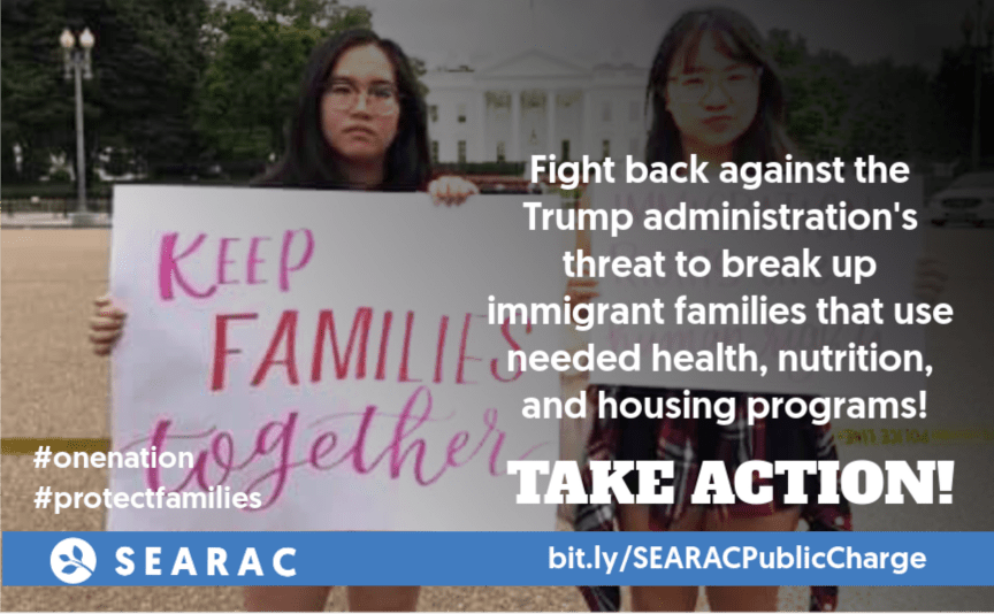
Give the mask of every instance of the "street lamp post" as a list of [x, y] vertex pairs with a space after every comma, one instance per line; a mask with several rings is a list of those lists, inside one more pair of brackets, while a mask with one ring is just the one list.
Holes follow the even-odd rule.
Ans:
[[67, 29], [63, 31], [60, 37], [60, 43], [63, 49], [64, 71], [66, 80], [75, 79], [75, 110], [77, 153], [77, 165], [76, 170], [78, 194], [77, 212], [72, 216], [72, 225], [87, 225], [92, 221], [86, 205], [86, 168], [83, 117], [82, 79], [92, 79], [91, 60], [91, 51], [95, 42], [92, 34], [87, 27], [79, 36], [78, 41], [71, 31]]
[[972, 168], [975, 172], [980, 166], [981, 146], [981, 105], [982, 75], [992, 63], [992, 51], [994, 51], [994, 12], [989, 13], [986, 22], [983, 21], [983, 0], [977, 0], [976, 14], [977, 24], [984, 27], [975, 27], [973, 16], [968, 12], [963, 22], [962, 29], [965, 37], [967, 49], [973, 54], [973, 61], [975, 69], [974, 90], [974, 111], [972, 129]]

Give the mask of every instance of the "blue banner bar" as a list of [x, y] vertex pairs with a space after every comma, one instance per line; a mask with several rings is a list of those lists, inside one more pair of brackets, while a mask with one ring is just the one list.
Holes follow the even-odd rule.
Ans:
[[3, 532], [3, 584], [7, 586], [51, 586], [71, 584], [97, 586], [294, 585], [545, 586], [602, 585], [825, 585], [858, 586], [994, 586], [994, 532], [803, 532], [781, 533], [735, 532], [577, 533], [433, 532]]

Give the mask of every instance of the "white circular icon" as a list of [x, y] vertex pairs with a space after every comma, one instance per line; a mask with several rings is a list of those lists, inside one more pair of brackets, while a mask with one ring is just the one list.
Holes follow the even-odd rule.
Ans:
[[51, 567], [55, 576], [67, 584], [79, 584], [90, 578], [95, 571], [97, 560], [95, 552], [87, 542], [78, 538], [68, 538], [59, 542], [53, 549], [50, 559]]

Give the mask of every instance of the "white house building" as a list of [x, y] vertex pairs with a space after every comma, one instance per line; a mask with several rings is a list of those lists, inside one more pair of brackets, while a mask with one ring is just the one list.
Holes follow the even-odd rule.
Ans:
[[438, 162], [527, 162], [532, 154], [556, 154], [559, 160], [579, 160], [585, 153], [598, 160], [607, 156], [642, 155], [647, 127], [644, 112], [645, 89], [649, 70], [628, 64], [584, 66], [537, 49], [532, 49], [490, 65], [476, 69], [464, 67], [431, 71], [422, 78], [428, 88], [429, 128], [433, 158]]

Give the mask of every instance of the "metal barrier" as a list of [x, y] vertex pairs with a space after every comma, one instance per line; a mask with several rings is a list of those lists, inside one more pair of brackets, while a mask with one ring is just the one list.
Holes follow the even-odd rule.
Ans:
[[[65, 217], [76, 211], [77, 203], [76, 198], [31, 198], [27, 199], [5, 199], [0, 202], [0, 213], [6, 216], [14, 216], [20, 213], [45, 213], [53, 215], [61, 215]], [[107, 213], [111, 212], [112, 203], [110, 198], [87, 198], [88, 212]]]

